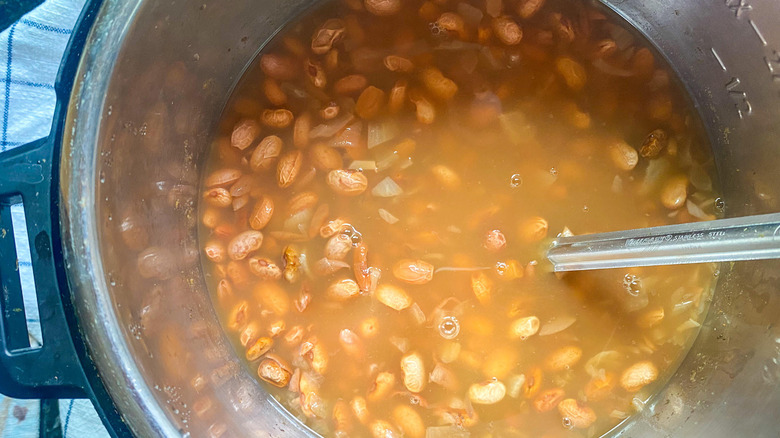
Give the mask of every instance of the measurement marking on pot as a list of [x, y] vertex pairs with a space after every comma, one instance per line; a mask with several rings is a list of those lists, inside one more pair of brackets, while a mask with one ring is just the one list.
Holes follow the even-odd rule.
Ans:
[[767, 46], [767, 42], [761, 31], [759, 29], [755, 22], [752, 20], [748, 20], [748, 22], [760, 40], [763, 46]]
[[764, 57], [765, 62], [774, 81], [780, 81], [780, 53], [774, 49], [771, 56]]
[[752, 115], [752, 106], [747, 97], [747, 93], [738, 89], [741, 83], [740, 79], [737, 77], [732, 77], [725, 87], [734, 104], [740, 118], [743, 119], [745, 115]]
[[714, 48], [711, 48], [711, 51], [714, 57], [724, 72], [728, 70], [727, 69], [724, 63]]
[[748, 4], [747, 0], [725, 0], [725, 4], [734, 14], [736, 18], [741, 18], [742, 13], [752, 10], [752, 5]]

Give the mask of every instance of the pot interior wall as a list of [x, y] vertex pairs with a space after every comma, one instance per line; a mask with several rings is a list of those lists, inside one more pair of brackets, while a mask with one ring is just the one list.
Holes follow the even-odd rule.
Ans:
[[[262, 45], [285, 23], [315, 0], [217, 2], [141, 2], [125, 16], [101, 18], [132, 20], [130, 25], [122, 28], [122, 44], [108, 82], [97, 141], [95, 184], [100, 258], [116, 318], [132, 357], [131, 365], [139, 368], [144, 381], [176, 430], [202, 435], [245, 436], [307, 432], [277, 406], [237, 360], [218, 323], [200, 271], [197, 236], [197, 195], [200, 165], [211, 140], [210, 135], [234, 83]], [[703, 436], [702, 428], [722, 437], [726, 426], [734, 436], [746, 435], [746, 429], [772, 431], [780, 405], [778, 392], [780, 345], [779, 305], [780, 263], [771, 261], [742, 263], [724, 269], [712, 309], [695, 346], [665, 392], [626, 428], [625, 436], [641, 436], [652, 431], [679, 436]], [[731, 27], [733, 12], [727, 8], [699, 8], [683, 0], [658, 6], [641, 1], [616, 2], [615, 8], [656, 43], [688, 86], [713, 142], [729, 216], [778, 211], [778, 152], [771, 139], [779, 134], [771, 122], [780, 119], [778, 99], [755, 97], [752, 120], [736, 119], [734, 95], [721, 92], [731, 73], [724, 74], [700, 42], [712, 36], [711, 22]], [[724, 58], [739, 59], [739, 49], [722, 37]], [[762, 6], [780, 18], [780, 10], [768, 0]], [[754, 417], [748, 426], [741, 415], [748, 412]], [[121, 385], [113, 387], [114, 395], [124, 390]]]

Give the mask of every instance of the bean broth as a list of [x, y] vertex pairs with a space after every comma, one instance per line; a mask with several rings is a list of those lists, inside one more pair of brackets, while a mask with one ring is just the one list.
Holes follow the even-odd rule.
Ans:
[[287, 27], [266, 48], [245, 74], [226, 108], [202, 184], [201, 235], [205, 271], [223, 326], [259, 381], [292, 413], [321, 435], [386, 437], [597, 436], [607, 432], [642, 407], [678, 365], [698, 331], [717, 272], [715, 265], [662, 267], [554, 275], [543, 255], [551, 239], [560, 234], [581, 234], [713, 219], [719, 214], [711, 157], [694, 115], [671, 71], [641, 39], [600, 8], [578, 1], [508, 0], [454, 1], [347, 0], [329, 3]]

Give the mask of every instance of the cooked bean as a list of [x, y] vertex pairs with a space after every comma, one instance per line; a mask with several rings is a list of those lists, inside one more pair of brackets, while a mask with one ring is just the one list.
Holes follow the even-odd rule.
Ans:
[[486, 405], [491, 405], [499, 402], [506, 396], [506, 388], [504, 384], [496, 379], [482, 383], [476, 383], [471, 385], [468, 390], [468, 396], [472, 403]]
[[305, 191], [293, 196], [288, 202], [287, 207], [287, 211], [290, 216], [292, 216], [305, 210], [310, 210], [316, 205], [319, 200], [319, 196], [314, 191]]
[[243, 263], [233, 260], [231, 260], [226, 267], [226, 274], [232, 283], [239, 287], [243, 287], [247, 285], [251, 279], [251, 274], [248, 270], [247, 266]]
[[226, 250], [224, 245], [217, 241], [211, 241], [207, 242], [203, 249], [204, 253], [208, 259], [215, 263], [220, 263], [226, 259], [225, 254]]
[[319, 232], [321, 237], [325, 238], [329, 238], [342, 231], [346, 225], [347, 225], [343, 219], [338, 218], [330, 221], [322, 227], [321, 227]]
[[559, 57], [555, 63], [557, 71], [561, 76], [568, 87], [573, 91], [577, 92], [582, 90], [587, 80], [587, 74], [584, 68], [580, 63], [569, 57]]
[[[391, 424], [386, 421], [382, 420], [373, 420], [369, 425], [369, 429], [373, 438], [392, 438], [401, 437], [401, 434]], [[366, 2], [373, 1], [371, 0], [366, 0]], [[383, 0], [386, 1], [392, 1], [390, 0]]]
[[237, 211], [249, 204], [249, 194], [241, 196], [233, 197], [232, 204], [232, 209], [233, 211]]
[[262, 196], [255, 204], [249, 217], [249, 224], [252, 229], [257, 230], [261, 230], [269, 223], [274, 211], [274, 204], [272, 199], [268, 196]]
[[637, 392], [646, 385], [651, 383], [657, 379], [658, 375], [658, 369], [651, 361], [640, 361], [627, 368], [622, 374], [620, 380], [621, 385], [627, 392]]
[[362, 340], [352, 331], [348, 329], [342, 329], [339, 334], [339, 342], [341, 346], [348, 354], [354, 358], [360, 359], [365, 356], [365, 349]]
[[586, 385], [584, 391], [588, 401], [595, 402], [606, 399], [613, 394], [613, 392], [617, 378], [612, 372], [605, 372], [603, 376], [594, 376]]
[[484, 272], [478, 272], [471, 275], [471, 288], [478, 301], [484, 306], [490, 305], [494, 283], [487, 276]]
[[330, 238], [326, 244], [325, 249], [325, 258], [332, 260], [343, 260], [352, 248], [352, 242], [350, 236], [343, 233], [338, 233]]
[[553, 389], [547, 390], [541, 393], [534, 399], [533, 406], [537, 411], [542, 413], [550, 411], [557, 407], [557, 405], [565, 398], [565, 391], [561, 388], [555, 388]]
[[248, 302], [244, 301], [240, 301], [234, 306], [228, 316], [228, 327], [234, 331], [238, 331], [247, 324], [249, 316], [249, 306]]
[[203, 181], [206, 188], [217, 187], [226, 187], [232, 184], [241, 178], [242, 173], [239, 169], [223, 168], [213, 172]]
[[566, 346], [558, 349], [549, 355], [547, 357], [545, 364], [548, 369], [552, 371], [562, 371], [571, 369], [582, 357], [582, 349], [575, 346]]
[[264, 138], [258, 145], [253, 152], [250, 158], [250, 166], [253, 171], [258, 171], [271, 169], [281, 152], [283, 145], [282, 139], [275, 135], [271, 135]]
[[466, 39], [467, 36], [464, 19], [458, 14], [453, 12], [445, 12], [438, 17], [436, 23], [439, 28], [456, 35], [459, 39]]
[[255, 298], [262, 303], [263, 307], [271, 311], [280, 317], [284, 316], [288, 313], [290, 305], [290, 300], [285, 290], [275, 282], [259, 282], [255, 288]]
[[343, 165], [343, 161], [340, 153], [335, 149], [323, 143], [315, 143], [309, 150], [309, 157], [313, 165], [320, 170], [331, 170], [340, 169]]
[[393, 268], [393, 273], [395, 277], [402, 281], [412, 284], [424, 284], [429, 282], [433, 279], [434, 269], [433, 265], [421, 260], [403, 259], [396, 263]]
[[282, 276], [282, 269], [271, 260], [267, 258], [259, 257], [249, 257], [248, 262], [249, 270], [258, 277], [263, 280], [279, 280]]
[[328, 83], [326, 74], [325, 70], [319, 62], [309, 59], [306, 63], [305, 67], [306, 77], [309, 83], [316, 88], [323, 89]]
[[268, 328], [268, 332], [271, 337], [276, 337], [282, 333], [285, 329], [286, 327], [286, 323], [282, 320], [278, 320], [271, 323]]
[[210, 206], [220, 208], [224, 208], [232, 205], [232, 197], [227, 189], [221, 188], [212, 188], [204, 192], [204, 199]]
[[455, 171], [449, 167], [444, 165], [435, 165], [430, 168], [434, 176], [441, 185], [446, 188], [452, 190], [458, 189], [461, 184], [461, 179]]
[[275, 54], [264, 54], [260, 59], [260, 65], [261, 69], [267, 76], [280, 81], [287, 81], [295, 78], [299, 75], [300, 70], [294, 58], [287, 56]]
[[511, 46], [519, 44], [523, 36], [523, 32], [520, 26], [513, 20], [509, 17], [503, 16], [492, 19], [492, 27], [494, 35], [498, 38], [501, 43]]
[[372, 14], [379, 16], [385, 16], [397, 14], [401, 9], [402, 4], [401, 0], [364, 0], [364, 5], [367, 11], [368, 11]]
[[352, 399], [350, 403], [350, 407], [353, 413], [358, 420], [363, 424], [367, 424], [369, 419], [369, 415], [366, 401], [363, 397], [357, 396]]
[[564, 424], [569, 424], [573, 427], [579, 429], [586, 429], [592, 425], [596, 421], [597, 417], [594, 411], [589, 407], [581, 405], [574, 399], [565, 399], [558, 404], [558, 410], [563, 418]]
[[344, 301], [360, 295], [360, 289], [355, 281], [351, 279], [343, 279], [331, 284], [327, 289], [326, 292], [329, 298], [338, 301]]
[[416, 352], [415, 352], [404, 355], [401, 359], [400, 365], [402, 372], [404, 385], [410, 392], [417, 393], [421, 392], [424, 388], [427, 379], [427, 375], [425, 371], [425, 366], [421, 355]]
[[384, 58], [384, 64], [386, 68], [390, 71], [395, 72], [407, 73], [411, 72], [414, 68], [414, 64], [408, 59], [400, 56], [394, 55], [389, 55]]
[[337, 43], [343, 38], [345, 31], [345, 23], [340, 19], [329, 19], [319, 27], [312, 38], [311, 47], [312, 52], [318, 55], [322, 55], [328, 52]]
[[229, 243], [227, 249], [228, 256], [233, 260], [241, 260], [247, 257], [251, 253], [260, 249], [263, 241], [263, 234], [259, 231], [249, 230], [251, 231], [245, 231], [235, 236]]
[[656, 158], [660, 153], [668, 144], [668, 134], [662, 129], [655, 129], [647, 136], [640, 149], [640, 155], [645, 158]]
[[434, 106], [431, 102], [419, 93], [410, 93], [409, 98], [416, 108], [416, 113], [417, 121], [424, 124], [431, 124], [435, 121], [436, 113]]
[[287, 104], [287, 96], [277, 81], [269, 77], [264, 80], [263, 85], [263, 90], [265, 95], [269, 102], [275, 106], [283, 106]]
[[261, 121], [265, 126], [276, 129], [280, 129], [288, 127], [293, 121], [294, 117], [291, 111], [284, 109], [274, 109], [276, 110], [267, 109], [262, 112], [261, 117]]
[[391, 114], [395, 114], [399, 112], [404, 106], [406, 101], [407, 95], [406, 91], [408, 84], [406, 80], [402, 79], [397, 81], [389, 93], [388, 102], [388, 108]]
[[363, 90], [358, 99], [355, 106], [355, 113], [363, 119], [368, 120], [374, 119], [382, 110], [386, 101], [386, 95], [384, 91], [374, 86], [369, 86]]
[[246, 355], [246, 359], [249, 361], [253, 361], [259, 359], [263, 355], [269, 351], [273, 345], [273, 340], [268, 337], [259, 337], [253, 344], [247, 348]]
[[334, 90], [337, 94], [346, 95], [356, 95], [365, 89], [368, 85], [368, 80], [364, 75], [354, 74], [343, 77], [334, 83]]
[[413, 303], [413, 301], [409, 295], [402, 289], [396, 286], [388, 284], [378, 285], [374, 293], [375, 298], [381, 303], [395, 310], [399, 311], [410, 307]]
[[522, 18], [525, 19], [529, 18], [538, 12], [544, 4], [545, 0], [520, 0], [517, 4], [516, 10], [518, 15]]
[[665, 315], [664, 308], [660, 306], [658, 306], [645, 311], [641, 314], [639, 316], [636, 323], [638, 327], [645, 329], [650, 328], [658, 324], [663, 320]]
[[415, 409], [408, 405], [400, 404], [393, 409], [392, 414], [393, 421], [396, 423], [403, 433], [404, 437], [417, 438], [423, 438], [426, 432], [426, 428], [421, 416], [417, 412]]
[[176, 269], [175, 259], [173, 253], [169, 250], [165, 248], [152, 246], [146, 249], [139, 254], [137, 260], [137, 269], [142, 278], [154, 278], [163, 280], [171, 277]]
[[286, 188], [292, 185], [295, 181], [301, 169], [303, 161], [303, 153], [299, 150], [291, 150], [284, 154], [280, 157], [277, 166], [277, 184], [282, 188]]
[[492, 253], [498, 252], [504, 249], [507, 243], [506, 238], [503, 233], [499, 230], [491, 230], [487, 232], [483, 241], [483, 247]]
[[278, 358], [266, 358], [259, 364], [257, 372], [261, 379], [277, 387], [285, 387], [290, 381], [292, 374], [288, 366]]
[[540, 327], [540, 320], [535, 316], [530, 316], [517, 319], [511, 323], [509, 331], [509, 337], [512, 339], [519, 339], [524, 340], [538, 332]]
[[299, 279], [300, 275], [300, 264], [301, 266], [300, 254], [296, 247], [292, 246], [286, 246], [283, 252], [284, 265], [283, 276], [288, 282], [293, 283]]
[[683, 175], [680, 175], [669, 178], [663, 186], [661, 193], [661, 202], [666, 209], [675, 210], [685, 205], [688, 193], [688, 185], [689, 183], [687, 177]]
[[611, 39], [603, 39], [595, 42], [593, 50], [593, 56], [596, 58], [605, 58], [609, 57], [615, 53], [618, 49], [617, 43]]
[[309, 112], [305, 112], [295, 120], [293, 131], [293, 143], [296, 148], [305, 148], [309, 143], [309, 135], [311, 128], [311, 115]]
[[456, 83], [450, 79], [445, 77], [440, 70], [434, 67], [429, 67], [422, 70], [420, 74], [421, 79], [427, 90], [437, 99], [444, 101], [448, 101], [452, 99], [458, 91], [458, 87]]
[[247, 148], [256, 140], [260, 133], [260, 125], [256, 121], [249, 119], [243, 119], [234, 126], [231, 136], [231, 142], [232, 146], [240, 150], [244, 150]]
[[350, 408], [348, 404], [342, 400], [337, 400], [333, 407], [332, 416], [337, 433], [350, 433], [353, 429], [353, 423], [352, 416], [350, 412]]
[[367, 189], [368, 182], [363, 172], [337, 169], [335, 170], [331, 170], [327, 175], [327, 184], [337, 194], [348, 196], [353, 196], [361, 194]]
[[330, 120], [336, 118], [340, 113], [340, 107], [337, 102], [331, 101], [325, 105], [319, 112], [321, 118], [325, 120]]
[[386, 398], [392, 390], [395, 384], [395, 378], [394, 374], [387, 372], [380, 372], [376, 377], [371, 387], [368, 392], [367, 397], [368, 401], [377, 401]]
[[617, 168], [624, 171], [628, 171], [634, 169], [638, 163], [639, 157], [637, 152], [633, 147], [622, 141], [616, 141], [611, 144], [609, 150], [611, 160]]
[[527, 242], [537, 242], [543, 240], [547, 235], [549, 227], [547, 222], [544, 218], [538, 217], [531, 217], [520, 224], [519, 234], [522, 239]]
[[[219, 210], [211, 207], [206, 207], [204, 211], [201, 221], [204, 226], [208, 228], [215, 228], [219, 223], [220, 219], [220, 215]], [[128, 219], [124, 219], [121, 225], [122, 229], [132, 230], [136, 228], [135, 221], [129, 221]], [[139, 246], [145, 246], [145, 242], [148, 238], [148, 234], [144, 231], [143, 235], [147, 237], [143, 237], [144, 243]], [[134, 243], [134, 247], [130, 249], [137, 249]], [[127, 222], [127, 225], [124, 223]], [[124, 239], [124, 232], [123, 237]]]

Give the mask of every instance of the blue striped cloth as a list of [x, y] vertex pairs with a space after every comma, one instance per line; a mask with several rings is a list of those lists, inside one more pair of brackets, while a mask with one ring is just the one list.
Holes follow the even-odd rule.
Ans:
[[[84, 0], [49, 0], [0, 34], [0, 107], [2, 114], [0, 121], [0, 151], [5, 151], [48, 135], [51, 126], [55, 102], [54, 83], [61, 59]], [[0, 438], [29, 438], [38, 437], [39, 400], [18, 400], [0, 396]], [[24, 216], [20, 209], [12, 210], [20, 272], [31, 346], [41, 342], [41, 333], [38, 325], [38, 310], [31, 275], [29, 253], [23, 227]], [[59, 405], [64, 436], [68, 438], [95, 437], [109, 437], [89, 400], [60, 400]]]

